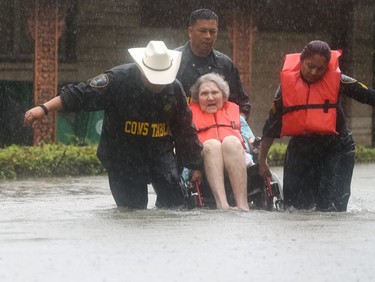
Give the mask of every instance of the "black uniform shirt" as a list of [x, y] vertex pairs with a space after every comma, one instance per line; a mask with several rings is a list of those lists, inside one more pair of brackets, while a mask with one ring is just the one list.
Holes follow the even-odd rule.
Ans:
[[240, 78], [238, 70], [231, 59], [224, 54], [216, 50], [212, 51], [209, 56], [204, 58], [196, 56], [192, 51], [189, 42], [183, 46], [175, 49], [182, 52], [181, 64], [176, 78], [182, 83], [188, 99], [191, 97], [190, 90], [191, 86], [195, 83], [197, 79], [201, 76], [211, 72], [219, 74], [224, 77], [228, 84], [230, 89], [229, 101], [236, 103], [240, 108], [240, 112], [249, 117], [250, 113], [250, 106], [248, 94], [246, 92]]
[[65, 111], [93, 111], [104, 110], [104, 116], [102, 132], [97, 155], [106, 168], [111, 165], [130, 167], [138, 166], [138, 170], [147, 173], [148, 165], [153, 165], [152, 160], [159, 157], [163, 157], [163, 153], [170, 153], [175, 147], [182, 164], [186, 167], [193, 169], [202, 169], [202, 159], [200, 155], [202, 146], [197, 137], [196, 131], [192, 124], [192, 115], [187, 103], [181, 84], [177, 80], [172, 84], [168, 85], [159, 93], [152, 93], [146, 89], [141, 79], [141, 74], [136, 64], [126, 64], [114, 68], [102, 74], [87, 82], [76, 85], [68, 85], [62, 88], [59, 93], [61, 97]]

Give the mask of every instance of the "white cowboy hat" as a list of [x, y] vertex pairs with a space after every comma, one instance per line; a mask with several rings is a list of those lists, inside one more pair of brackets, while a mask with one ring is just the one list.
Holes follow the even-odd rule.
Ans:
[[146, 48], [131, 48], [127, 50], [133, 58], [136, 63], [148, 80], [152, 84], [164, 85], [172, 83], [175, 79], [180, 65], [181, 59], [181, 52], [172, 50], [168, 50], [166, 46], [163, 41], [150, 41]]

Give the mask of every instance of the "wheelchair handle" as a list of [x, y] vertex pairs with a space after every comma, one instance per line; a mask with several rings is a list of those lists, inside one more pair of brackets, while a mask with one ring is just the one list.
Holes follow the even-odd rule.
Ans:
[[267, 193], [269, 197], [273, 197], [274, 196], [273, 193], [271, 183], [271, 177], [268, 175], [265, 176], [266, 187]]
[[203, 207], [203, 201], [202, 196], [200, 190], [199, 184], [196, 180], [194, 183], [194, 185], [195, 191], [197, 195], [198, 205], [199, 207]]

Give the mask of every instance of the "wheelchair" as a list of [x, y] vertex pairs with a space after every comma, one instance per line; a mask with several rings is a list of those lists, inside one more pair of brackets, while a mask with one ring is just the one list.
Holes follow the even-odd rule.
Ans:
[[[250, 209], [258, 209], [270, 211], [284, 211], [285, 207], [283, 201], [282, 184], [279, 178], [275, 173], [271, 172], [271, 177], [267, 177], [264, 179], [259, 173], [259, 165], [256, 163], [247, 167], [247, 194], [249, 206]], [[216, 208], [216, 204], [210, 188], [205, 177], [200, 185], [197, 183], [192, 183], [186, 179], [191, 177], [185, 173], [185, 176], [181, 177], [180, 185], [185, 201], [185, 205], [187, 209], [200, 208]], [[235, 206], [235, 202], [228, 176], [225, 176], [225, 185], [228, 201], [231, 206]], [[251, 153], [254, 160], [258, 158], [257, 154], [259, 150], [260, 138], [258, 138], [254, 141]]]

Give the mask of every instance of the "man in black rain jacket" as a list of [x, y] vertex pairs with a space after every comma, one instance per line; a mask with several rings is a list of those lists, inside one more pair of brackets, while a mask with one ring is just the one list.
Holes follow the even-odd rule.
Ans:
[[177, 155], [184, 166], [193, 169], [192, 181], [200, 180], [201, 176], [202, 160], [200, 154], [202, 146], [197, 137], [196, 131], [192, 124], [192, 116], [187, 104], [185, 95], [181, 85], [175, 78], [180, 63], [181, 53], [176, 51], [168, 50], [163, 41], [151, 41], [146, 48], [133, 48], [128, 50], [136, 63], [118, 66], [86, 82], [82, 82], [76, 85], [71, 84], [64, 87], [59, 91], [59, 95], [46, 103], [33, 108], [25, 113], [25, 125], [31, 124], [49, 112], [60, 110], [75, 112], [82, 111], [95, 111], [104, 110], [104, 116], [102, 132], [98, 150], [98, 156], [108, 173], [110, 188], [117, 206], [138, 209], [147, 209], [148, 197], [147, 183], [151, 183], [157, 195], [156, 206], [166, 208], [179, 207], [183, 202], [183, 197], [178, 187], [179, 175], [177, 160]]

